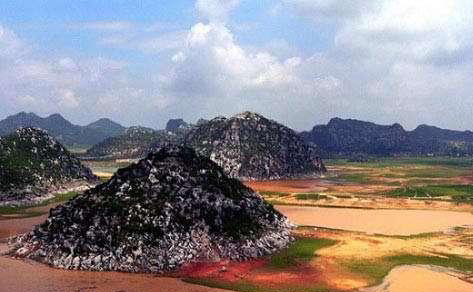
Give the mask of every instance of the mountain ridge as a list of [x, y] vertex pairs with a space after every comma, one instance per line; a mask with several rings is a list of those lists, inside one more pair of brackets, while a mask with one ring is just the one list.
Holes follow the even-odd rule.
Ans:
[[63, 144], [70, 146], [87, 146], [96, 144], [109, 137], [118, 135], [124, 132], [126, 128], [117, 123], [105, 118], [100, 119], [88, 125], [84, 126], [75, 125], [66, 119], [59, 113], [52, 114], [44, 118], [32, 113], [21, 112], [14, 115], [11, 115], [0, 121], [0, 137], [14, 132], [16, 129], [29, 127], [38, 128], [45, 130], [56, 139]]
[[300, 133], [306, 142], [316, 145], [320, 148], [325, 157], [351, 157], [359, 155], [389, 156], [406, 155], [418, 156], [433, 155], [441, 155], [454, 156], [473, 155], [473, 132], [468, 130], [463, 131], [444, 129], [434, 126], [422, 124], [410, 131], [405, 130], [398, 122], [391, 125], [382, 125], [371, 122], [363, 121], [355, 119], [348, 119], [334, 118], [324, 125], [316, 125], [309, 131], [304, 131]]

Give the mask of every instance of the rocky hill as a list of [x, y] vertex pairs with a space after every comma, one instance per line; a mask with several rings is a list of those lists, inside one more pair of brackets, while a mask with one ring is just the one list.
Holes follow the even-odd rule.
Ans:
[[104, 136], [111, 137], [117, 136], [122, 134], [128, 129], [119, 124], [109, 119], [105, 118], [102, 118], [86, 126], [85, 128], [89, 129], [93, 129], [104, 134]]
[[250, 112], [245, 112], [230, 118], [219, 117], [202, 124], [194, 129], [186, 136], [185, 144], [195, 149], [199, 154], [208, 157], [222, 167], [227, 174], [232, 177], [246, 179], [272, 179], [296, 177], [317, 175], [326, 170], [322, 162], [318, 157], [316, 149], [308, 145], [292, 130], [274, 121], [268, 119], [258, 114]]
[[59, 114], [54, 114], [44, 118], [40, 117], [33, 113], [28, 113], [22, 112], [15, 115], [10, 116], [5, 119], [0, 121], [0, 136], [9, 134], [20, 128], [30, 127], [39, 128], [48, 131], [48, 133], [61, 143], [68, 146], [90, 146], [98, 143], [109, 137], [121, 134], [125, 131], [125, 128], [118, 124], [108, 119], [101, 119], [87, 126], [80, 126], [72, 124]]
[[186, 131], [193, 127], [192, 126], [192, 125], [186, 122], [182, 119], [171, 119], [167, 122], [165, 130], [172, 133], [178, 133], [182, 131]]
[[319, 146], [323, 153], [327, 154], [343, 156], [350, 156], [359, 154], [378, 155], [384, 156], [399, 153], [407, 150], [408, 142], [408, 134], [401, 125], [397, 124], [389, 125], [379, 125], [374, 123], [361, 121], [350, 119], [345, 120], [338, 118], [334, 118], [326, 125], [321, 125], [315, 126], [310, 132], [302, 132], [301, 136], [308, 142]]
[[421, 155], [450, 155], [454, 156], [473, 155], [473, 132], [469, 131], [457, 131], [442, 129], [432, 126], [422, 125], [411, 131], [404, 130], [402, 126], [398, 124], [388, 125], [380, 125], [373, 123], [350, 119], [333, 118], [327, 125], [317, 125], [311, 131], [299, 133], [306, 142], [310, 143], [319, 147], [324, 157], [359, 157], [360, 155], [377, 156], [410, 155], [414, 156]]
[[82, 165], [79, 160], [70, 154], [63, 146], [42, 130], [30, 128], [17, 129], [13, 134], [0, 138], [0, 202], [27, 202], [31, 200], [36, 200], [49, 191], [64, 184], [77, 180], [82, 181], [94, 180], [95, 178], [90, 170]]
[[158, 272], [172, 270], [188, 262], [221, 259], [242, 260], [267, 255], [285, 247], [290, 241], [289, 224], [286, 218], [275, 210], [256, 193], [238, 181], [227, 177], [221, 168], [207, 158], [197, 156], [192, 149], [179, 147], [161, 149], [127, 168], [121, 169], [107, 182], [51, 210], [49, 218], [31, 232], [19, 238], [11, 254], [22, 257], [27, 257], [60, 268], [90, 270], [111, 270], [131, 272]]
[[93, 146], [86, 152], [85, 156], [90, 158], [113, 159], [133, 159], [142, 158], [146, 156], [150, 150], [150, 145], [160, 145], [176, 141], [177, 137], [176, 135], [163, 130], [157, 131], [149, 128], [139, 127], [131, 127], [126, 130], [124, 134], [118, 136], [105, 139], [104, 141]]
[[421, 125], [409, 133], [410, 152], [414, 155], [423, 155], [428, 154], [458, 156], [469, 156], [473, 155], [473, 132], [469, 131], [458, 131], [443, 129], [433, 126]]

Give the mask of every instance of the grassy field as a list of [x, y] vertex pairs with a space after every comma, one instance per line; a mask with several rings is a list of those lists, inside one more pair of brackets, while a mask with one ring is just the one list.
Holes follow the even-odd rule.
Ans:
[[353, 273], [367, 279], [370, 286], [377, 285], [381, 283], [386, 275], [395, 267], [403, 265], [426, 265], [437, 266], [455, 269], [455, 270], [465, 272], [473, 272], [473, 259], [466, 258], [455, 255], [441, 254], [437, 256], [416, 255], [408, 254], [398, 254], [396, 255], [383, 257], [379, 259], [370, 260], [362, 259], [364, 260], [354, 259], [342, 263], [343, 266]]
[[390, 187], [392, 190], [385, 192], [378, 192], [378, 195], [396, 198], [443, 199], [458, 203], [473, 203], [473, 188], [471, 184], [473, 181], [473, 158], [464, 158], [435, 157], [431, 158], [385, 158], [367, 162], [351, 162], [347, 160], [329, 160], [325, 163], [332, 171], [327, 178], [330, 180], [362, 185], [374, 185]]
[[65, 202], [71, 199], [76, 196], [79, 192], [67, 192], [65, 193], [61, 193], [57, 194], [52, 198], [41, 202], [37, 204], [26, 206], [0, 206], [0, 215], [15, 215], [22, 218], [39, 216], [46, 213], [46, 211], [39, 211], [34, 209], [52, 204]]
[[[309, 264], [313, 259], [317, 257], [317, 251], [323, 248], [331, 246], [337, 243], [337, 241], [323, 238], [314, 238], [300, 237], [286, 249], [269, 257], [264, 267], [257, 269], [260, 272], [285, 273]], [[289, 285], [278, 285], [277, 287], [270, 285], [266, 285], [243, 279], [231, 282], [212, 278], [189, 278], [184, 281], [191, 283], [211, 287], [236, 291], [249, 292], [290, 292], [294, 291], [309, 292], [337, 292], [328, 288], [325, 284], [320, 282], [306, 283], [300, 283], [295, 286]]]
[[268, 266], [270, 268], [285, 269], [289, 268], [294, 267], [302, 263], [306, 263], [313, 259], [313, 258], [317, 256], [316, 253], [319, 249], [333, 245], [337, 242], [331, 239], [317, 238], [298, 238], [290, 247], [276, 254], [271, 257]]

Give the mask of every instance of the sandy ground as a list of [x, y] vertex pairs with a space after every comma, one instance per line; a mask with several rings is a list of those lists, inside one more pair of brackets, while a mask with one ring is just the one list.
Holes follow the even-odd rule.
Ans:
[[473, 284], [460, 279], [461, 275], [455, 273], [446, 269], [438, 268], [434, 268], [426, 266], [400, 266], [392, 270], [381, 285], [374, 287], [360, 290], [360, 292], [444, 292], [469, 292], [473, 291]]
[[453, 227], [468, 225], [473, 225], [473, 214], [464, 212], [423, 210], [387, 210], [383, 209], [375, 210], [340, 208], [329, 208], [279, 205], [274, 207], [279, 211], [288, 217], [290, 221], [298, 225], [314, 226], [375, 234], [392, 235], [410, 235], [424, 233], [447, 231]]
[[197, 292], [224, 291], [226, 290], [215, 289], [189, 284], [175, 278], [167, 278], [141, 274], [131, 274], [111, 272], [89, 272], [71, 271], [55, 269], [30, 261], [22, 261], [1, 256], [0, 259], [0, 292], [84, 292], [88, 291], [99, 292], [153, 292], [170, 291]]
[[[437, 210], [469, 212], [473, 212], [473, 205], [467, 204], [458, 204], [454, 202], [437, 200], [419, 200], [407, 198], [393, 198], [382, 196], [381, 194], [398, 187], [379, 184], [369, 184], [341, 183], [324, 179], [316, 179], [300, 180], [260, 181], [249, 181], [244, 183], [255, 190], [261, 192], [273, 192], [284, 193], [287, 195], [281, 196], [266, 196], [264, 197], [276, 204], [286, 204], [316, 206], [342, 207], [355, 208], [377, 209], [422, 210]], [[316, 200], [300, 200], [296, 197], [298, 193], [317, 193], [325, 196], [324, 198]], [[465, 176], [460, 179], [466, 180]]]

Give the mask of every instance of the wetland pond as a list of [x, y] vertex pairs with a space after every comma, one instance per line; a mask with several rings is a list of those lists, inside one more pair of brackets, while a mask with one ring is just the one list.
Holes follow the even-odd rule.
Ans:
[[370, 234], [395, 235], [406, 236], [424, 233], [443, 232], [455, 227], [473, 225], [473, 214], [466, 212], [446, 211], [424, 210], [412, 210], [360, 209], [338, 208], [311, 207], [278, 205], [274, 207], [283, 214], [288, 217], [291, 222], [298, 225], [312, 226], [351, 231], [362, 232]]

